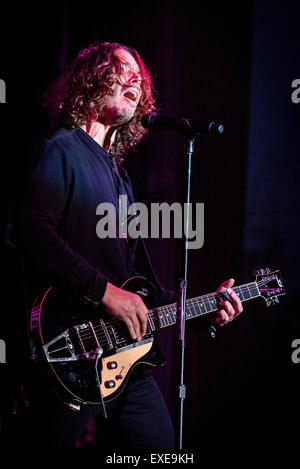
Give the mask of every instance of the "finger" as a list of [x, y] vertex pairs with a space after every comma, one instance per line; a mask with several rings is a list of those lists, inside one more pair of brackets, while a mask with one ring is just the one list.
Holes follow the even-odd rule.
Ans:
[[126, 324], [129, 326], [129, 330], [131, 333], [131, 337], [136, 340], [140, 341], [143, 334], [143, 323], [145, 314], [144, 309], [147, 311], [146, 307], [140, 297], [136, 294], [132, 294], [131, 302], [129, 304], [127, 308], [127, 312], [125, 317], [127, 318]]
[[144, 336], [145, 335], [147, 331], [148, 319], [148, 311], [147, 311], [146, 315], [144, 311], [137, 311], [137, 315], [139, 322], [140, 329], [141, 335], [142, 336]]
[[222, 283], [216, 291], [218, 292], [226, 290], [227, 288], [231, 288], [234, 285], [235, 281], [233, 278], [231, 278]]
[[237, 316], [239, 314], [243, 311], [243, 307], [240, 299], [236, 293], [230, 287], [227, 291], [230, 296], [231, 297], [233, 301], [233, 305], [235, 309], [236, 313]]
[[141, 335], [140, 324], [136, 313], [134, 310], [130, 310], [126, 312], [124, 316], [120, 316], [120, 319], [124, 321], [132, 338], [136, 340], [141, 340]]
[[140, 326], [140, 323], [138, 318], [137, 313], [133, 313], [130, 318], [133, 324], [134, 329], [136, 337], [136, 340], [140, 341], [142, 336], [142, 330]]
[[229, 318], [225, 310], [223, 309], [218, 312], [218, 315], [215, 321], [216, 321], [216, 323], [220, 325], [220, 326], [226, 323], [229, 319]]
[[221, 310], [225, 311], [225, 312], [227, 316], [227, 321], [232, 321], [233, 318], [234, 320], [235, 312], [235, 311], [233, 307], [229, 301], [222, 301], [218, 304], [224, 308]]
[[147, 331], [148, 319], [148, 310], [145, 304], [142, 299], [138, 296], [137, 297], [137, 301], [135, 307], [135, 309], [138, 321], [139, 321], [140, 331], [141, 336], [145, 335], [146, 331]]
[[136, 340], [138, 336], [137, 337], [136, 329], [132, 320], [128, 317], [126, 317], [122, 318], [123, 321], [127, 327], [127, 328], [132, 339]]
[[233, 319], [236, 313], [236, 312], [233, 306], [230, 302], [226, 300], [226, 301], [221, 302], [220, 305], [223, 306], [229, 318], [229, 320]]

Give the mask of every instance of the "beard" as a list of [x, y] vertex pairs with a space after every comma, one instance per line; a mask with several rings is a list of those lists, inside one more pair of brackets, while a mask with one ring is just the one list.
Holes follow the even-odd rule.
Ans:
[[109, 125], [113, 127], [123, 125], [128, 123], [133, 118], [135, 111], [135, 107], [128, 105], [123, 105], [119, 104], [109, 105], [105, 104], [101, 110], [101, 120], [104, 125]]

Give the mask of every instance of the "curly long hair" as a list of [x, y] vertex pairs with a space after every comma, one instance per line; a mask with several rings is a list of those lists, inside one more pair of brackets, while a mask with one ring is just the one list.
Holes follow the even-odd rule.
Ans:
[[122, 61], [115, 52], [119, 49], [124, 49], [132, 55], [139, 67], [141, 78], [141, 97], [133, 117], [128, 123], [124, 124], [117, 129], [115, 137], [110, 149], [110, 154], [122, 161], [121, 156], [138, 143], [148, 131], [141, 126], [141, 119], [143, 115], [156, 109], [151, 76], [149, 71], [138, 52], [133, 48], [116, 43], [101, 42], [97, 41], [79, 52], [77, 56], [54, 81], [45, 92], [43, 98], [43, 105], [49, 110], [52, 133], [61, 127], [74, 128], [91, 122], [92, 116], [98, 115], [98, 111], [101, 107], [103, 97], [111, 92], [111, 87], [114, 81], [122, 72]]

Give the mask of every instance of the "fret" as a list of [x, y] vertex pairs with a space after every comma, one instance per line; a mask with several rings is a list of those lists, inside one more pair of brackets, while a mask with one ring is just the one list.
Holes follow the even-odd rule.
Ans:
[[249, 288], [251, 292], [252, 298], [255, 297], [259, 296], [260, 294], [259, 290], [257, 286], [256, 282], [253, 282]]
[[197, 314], [197, 312], [194, 302], [191, 301], [190, 304], [194, 311], [190, 310], [192, 311], [190, 313], [192, 317], [195, 317]]
[[209, 311], [213, 311], [218, 309], [218, 305], [217, 296], [215, 295], [211, 295], [210, 297], [211, 299], [209, 301], [211, 310]]
[[173, 305], [170, 305], [172, 312], [171, 314], [172, 318], [172, 324], [175, 324], [177, 319], [177, 305], [175, 304], [171, 304]]
[[165, 308], [167, 309], [168, 319], [168, 325], [174, 324], [173, 323], [173, 311], [171, 305], [169, 305]]
[[148, 321], [150, 325], [150, 328], [152, 331], [155, 330], [155, 327], [153, 319], [152, 314], [149, 314], [152, 312], [149, 312], [148, 317]]
[[202, 297], [202, 301], [201, 306], [202, 304], [202, 309], [204, 312], [204, 313], [208, 312], [207, 307], [206, 300], [205, 302], [205, 297]]
[[234, 287], [233, 289], [242, 301], [247, 301], [245, 300], [251, 299], [260, 295], [256, 282], [252, 282], [238, 287]]
[[165, 326], [169, 325], [168, 320], [168, 311], [166, 307], [162, 307], [162, 314], [164, 325]]
[[166, 308], [164, 310], [165, 316], [164, 314], [165, 323], [167, 324], [164, 324], [168, 326], [170, 325], [170, 321], [169, 310], [170, 309]]
[[243, 291], [241, 287], [235, 287], [237, 288], [233, 288], [233, 289], [237, 295], [240, 299], [242, 301], [246, 299], [243, 293]]
[[[192, 317], [196, 317], [204, 312], [206, 312], [206, 309], [204, 304], [202, 300], [200, 303], [200, 298], [202, 297], [198, 297], [194, 298], [187, 300], [187, 303], [193, 306], [194, 310], [194, 313], [192, 313]], [[200, 309], [200, 313], [199, 311]]]
[[205, 308], [206, 308], [206, 312], [211, 312], [210, 303], [210, 302], [207, 296], [206, 296], [204, 300]]
[[192, 309], [193, 307], [195, 311], [195, 307], [193, 303], [187, 301], [186, 306], [186, 315], [187, 319], [191, 318], [193, 317], [193, 313]]
[[160, 327], [161, 329], [162, 325], [160, 315], [158, 310], [156, 313], [157, 314], [156, 318], [159, 329]]
[[[174, 315], [174, 304], [169, 304], [171, 305], [164, 306], [163, 309], [164, 309], [168, 312], [166, 313], [168, 316], [168, 325], [171, 325], [175, 323], [176, 321], [176, 312]], [[176, 306], [175, 307], [176, 309]]]
[[170, 305], [169, 310], [170, 308], [170, 322], [171, 320], [170, 324], [174, 324], [176, 321], [176, 312], [173, 305]]
[[[200, 302], [200, 307], [201, 313], [205, 313], [206, 311], [205, 305], [201, 299]], [[201, 298], [200, 296], [199, 298]]]
[[160, 328], [162, 327], [161, 319], [158, 311], [156, 311], [156, 315], [157, 327]]
[[151, 322], [153, 326], [153, 330], [160, 328], [160, 325], [157, 310], [155, 309], [149, 311], [149, 315], [151, 318]]
[[244, 300], [246, 300], [250, 298], [251, 298], [252, 294], [251, 296], [251, 292], [248, 285], [247, 284], [246, 290], [245, 288], [243, 292], [244, 296]]
[[163, 319], [163, 322], [164, 326], [168, 326], [169, 325], [167, 321], [167, 317], [166, 312], [163, 313], [166, 313], [162, 315]]
[[159, 315], [158, 313], [160, 323], [160, 327], [164, 327], [166, 324], [164, 322], [164, 316], [161, 312]]

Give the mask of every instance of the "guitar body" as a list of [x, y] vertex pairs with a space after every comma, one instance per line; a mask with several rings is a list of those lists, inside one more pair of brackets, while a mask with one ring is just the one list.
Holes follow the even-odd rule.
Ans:
[[[99, 306], [82, 305], [78, 302], [67, 300], [53, 288], [49, 289], [36, 299], [31, 312], [31, 336], [36, 353], [35, 360], [44, 362], [51, 372], [49, 378], [49, 385], [64, 398], [71, 398], [83, 403], [98, 404], [102, 402], [97, 377], [97, 373], [99, 378], [101, 391], [104, 401], [112, 400], [123, 390], [133, 369], [137, 366], [143, 364], [151, 366], [158, 366], [164, 364], [164, 358], [155, 340], [152, 332], [149, 327], [147, 333], [139, 343], [131, 338], [124, 323], [110, 316]], [[156, 304], [158, 297], [157, 291], [153, 284], [143, 277], [133, 277], [125, 282], [121, 288], [139, 294], [148, 308]]]

